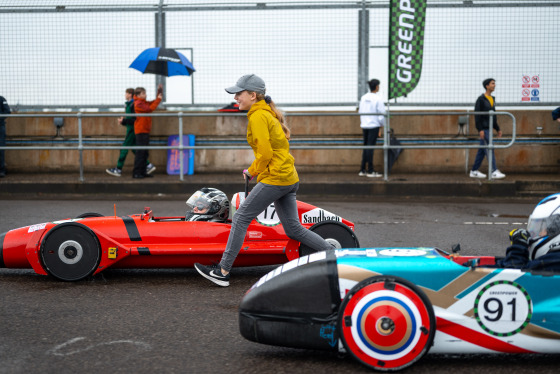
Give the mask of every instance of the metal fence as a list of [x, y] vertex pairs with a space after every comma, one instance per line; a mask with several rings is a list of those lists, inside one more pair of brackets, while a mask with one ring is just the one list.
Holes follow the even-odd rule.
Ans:
[[[165, 82], [165, 107], [187, 110], [222, 107], [233, 100], [224, 90], [243, 74], [254, 73], [266, 79], [269, 94], [283, 107], [354, 106], [367, 88], [366, 80], [380, 78], [382, 91], [387, 92], [389, 0], [319, 1], [248, 1], [122, 0], [117, 2], [106, 0], [0, 0], [0, 92], [14, 109], [29, 110], [121, 107], [125, 88], [141, 86], [147, 87], [149, 97], [154, 97], [156, 84], [161, 80]], [[399, 99], [391, 105], [472, 105], [482, 90], [482, 80], [491, 77], [497, 81], [496, 94], [498, 105], [557, 105], [560, 101], [560, 22], [560, 2], [551, 0], [519, 1], [487, 0], [427, 0], [423, 70], [419, 84], [408, 97]], [[127, 67], [142, 50], [157, 46], [178, 49], [193, 61], [196, 71], [191, 77], [160, 78], [142, 73]]]
[[[383, 116], [387, 119], [386, 124], [383, 128], [383, 135], [382, 145], [371, 146], [346, 144], [338, 145], [329, 144], [297, 145], [290, 145], [290, 149], [338, 150], [345, 149], [378, 149], [383, 150], [384, 180], [388, 182], [389, 174], [389, 151], [393, 149], [485, 149], [490, 150], [508, 148], [514, 145], [516, 141], [517, 128], [516, 119], [511, 113], [498, 111], [482, 112], [460, 111], [454, 112], [402, 112], [392, 113], [389, 109]], [[506, 144], [498, 144], [494, 143], [492, 131], [489, 132], [489, 142], [486, 146], [471, 144], [406, 144], [392, 145], [389, 140], [391, 131], [390, 118], [396, 116], [430, 116], [433, 115], [439, 116], [454, 115], [486, 115], [490, 116], [489, 128], [492, 128], [492, 115], [507, 115], [512, 121], [512, 136]], [[124, 148], [131, 149], [165, 150], [174, 149], [179, 150], [179, 179], [184, 181], [185, 168], [183, 156], [183, 151], [209, 149], [250, 149], [244, 141], [242, 145], [229, 144], [211, 145], [185, 145], [183, 141], [184, 127], [183, 118], [188, 117], [242, 116], [246, 114], [190, 113], [136, 113], [135, 117], [178, 117], [178, 145], [161, 146], [157, 145], [143, 146], [128, 146]], [[79, 154], [79, 180], [84, 181], [83, 151], [100, 150], [118, 150], [123, 149], [122, 145], [118, 146], [85, 145], [82, 122], [83, 117], [120, 117], [123, 113], [83, 113], [79, 112], [70, 114], [57, 114], [57, 117], [76, 117], [78, 121], [78, 145], [48, 146], [0, 146], [0, 150], [77, 150]], [[291, 113], [290, 116], [359, 116], [365, 114], [380, 114], [378, 113]], [[53, 117], [53, 114], [39, 114], [14, 114], [6, 115], [6, 118], [30, 118]], [[493, 152], [488, 152], [488, 179], [492, 181], [492, 162]], [[469, 158], [466, 154], [465, 168]]]

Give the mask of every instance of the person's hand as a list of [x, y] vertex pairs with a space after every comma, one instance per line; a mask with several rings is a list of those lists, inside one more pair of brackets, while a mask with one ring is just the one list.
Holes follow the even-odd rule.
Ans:
[[163, 84], [159, 84], [157, 88], [157, 98], [159, 99], [163, 99]]
[[243, 176], [245, 180], [247, 180], [251, 181], [253, 178], [253, 177], [248, 171], [248, 169], [244, 169], [243, 172]]
[[515, 229], [510, 232], [509, 237], [512, 245], [513, 244], [519, 244], [523, 245], [528, 246], [529, 242], [530, 234], [524, 229]]
[[118, 119], [118, 123], [122, 125], [123, 119], [123, 117], [119, 117]]
[[484, 140], [485, 138], [485, 136], [484, 131], [480, 131], [479, 134], [480, 139]]
[[498, 137], [501, 138], [502, 136], [502, 131], [498, 131]]

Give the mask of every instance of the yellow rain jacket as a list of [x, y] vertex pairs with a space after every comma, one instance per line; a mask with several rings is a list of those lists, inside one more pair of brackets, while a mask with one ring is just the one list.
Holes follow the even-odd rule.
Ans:
[[282, 186], [291, 185], [297, 183], [299, 179], [297, 172], [294, 166], [294, 158], [289, 152], [289, 144], [281, 125], [275, 114], [270, 107], [264, 100], [262, 100], [252, 105], [247, 115], [249, 120], [247, 130], [247, 138], [248, 144], [252, 147], [255, 157], [255, 159], [247, 171], [253, 176], [258, 176], [258, 182], [262, 182], [266, 184]]

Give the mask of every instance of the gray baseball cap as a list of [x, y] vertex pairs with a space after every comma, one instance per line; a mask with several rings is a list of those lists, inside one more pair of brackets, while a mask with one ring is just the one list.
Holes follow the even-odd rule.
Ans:
[[248, 91], [255, 92], [263, 94], [266, 92], [265, 82], [259, 77], [253, 74], [248, 74], [250, 75], [245, 75], [238, 79], [238, 80], [234, 86], [225, 89], [227, 93], [233, 94], [241, 92], [246, 90]]

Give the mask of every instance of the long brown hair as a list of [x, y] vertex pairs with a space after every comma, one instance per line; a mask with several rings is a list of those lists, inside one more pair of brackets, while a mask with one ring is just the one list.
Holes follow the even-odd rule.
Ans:
[[270, 106], [272, 110], [275, 114], [281, 125], [287, 139], [290, 140], [290, 138], [291, 132], [286, 123], [286, 118], [284, 114], [275, 104], [270, 97], [271, 96], [265, 96], [265, 94], [257, 93], [256, 92], [256, 97], [258, 101], [263, 100]]

